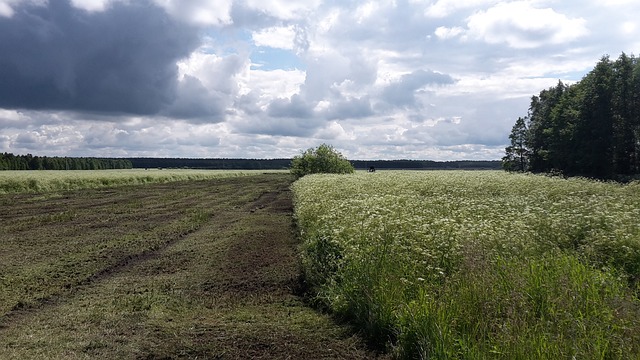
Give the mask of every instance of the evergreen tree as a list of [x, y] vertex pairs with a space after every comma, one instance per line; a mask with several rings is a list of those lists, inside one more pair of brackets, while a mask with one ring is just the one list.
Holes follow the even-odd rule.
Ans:
[[512, 144], [506, 148], [506, 154], [503, 159], [503, 169], [510, 171], [518, 171], [523, 172], [528, 169], [529, 155], [529, 150], [527, 146], [528, 129], [527, 128], [525, 118], [519, 117], [513, 127], [509, 137]]
[[613, 64], [612, 95], [612, 105], [613, 157], [613, 164], [615, 173], [625, 175], [631, 174], [634, 170], [634, 165], [636, 154], [636, 149], [634, 129], [633, 76], [634, 59], [623, 53]]
[[581, 106], [581, 114], [580, 121], [576, 124], [575, 139], [577, 143], [576, 150], [581, 155], [576, 158], [576, 168], [579, 175], [604, 179], [613, 176], [612, 152], [613, 148], [612, 85], [613, 67], [607, 55], [600, 60], [596, 66], [581, 82], [583, 89], [583, 96]]
[[[522, 127], [522, 117], [517, 120], [510, 137], [511, 145], [505, 149], [504, 167], [509, 170], [521, 170], [528, 165], [528, 170], [534, 172], [546, 172], [558, 170], [570, 176], [577, 175], [605, 179], [625, 179], [640, 174], [640, 64], [636, 58], [623, 53], [615, 62], [611, 61], [608, 56], [603, 56], [593, 69], [579, 82], [569, 87], [560, 82], [554, 87], [541, 91], [539, 95], [532, 97], [527, 123]], [[518, 147], [516, 141], [523, 133], [527, 134], [525, 147]]]
[[550, 150], [554, 146], [550, 141], [553, 139], [547, 135], [552, 131], [553, 125], [551, 122], [553, 109], [559, 103], [566, 88], [566, 87], [560, 80], [556, 86], [543, 91], [537, 96], [533, 96], [529, 111], [529, 122], [528, 126], [529, 130], [528, 145], [530, 152], [530, 167], [533, 172], [543, 172], [551, 170]]

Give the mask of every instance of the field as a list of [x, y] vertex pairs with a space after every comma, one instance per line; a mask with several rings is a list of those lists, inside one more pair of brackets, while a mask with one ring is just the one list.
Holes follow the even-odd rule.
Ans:
[[[0, 354], [2, 359], [163, 358], [293, 358], [360, 359], [393, 357], [411, 359], [537, 359], [560, 358], [593, 359], [638, 359], [640, 350], [640, 183], [619, 184], [488, 171], [384, 171], [346, 175], [311, 175], [294, 182], [287, 173], [156, 170], [59, 172], [0, 172], [0, 312]], [[368, 348], [353, 329], [369, 342]]]
[[[109, 187], [125, 185], [139, 185], [153, 183], [162, 183], [175, 181], [198, 180], [259, 174], [265, 172], [256, 170], [203, 170], [181, 169], [128, 169], [126, 170], [70, 170], [66, 171], [52, 170], [17, 171], [0, 171], [0, 194], [32, 192], [31, 193]], [[267, 171], [271, 173], [278, 173], [283, 171]]]
[[[308, 307], [301, 293], [298, 245], [292, 226], [291, 179], [288, 174], [254, 174], [250, 176], [219, 177], [211, 179], [125, 185], [68, 191], [52, 190], [36, 193], [12, 193], [0, 195], [0, 359], [114, 359], [129, 358], [152, 359], [190, 358], [243, 359], [319, 358], [362, 359], [374, 357], [347, 328], [333, 322], [331, 318]], [[166, 170], [152, 170], [140, 174], [168, 174]], [[74, 178], [81, 174], [56, 172], [58, 177], [70, 174]], [[88, 180], [84, 184], [96, 184], [87, 171]], [[44, 180], [36, 177], [35, 182], [40, 185]], [[49, 174], [44, 172], [31, 172], [37, 175]]]
[[416, 359], [636, 359], [640, 358], [640, 182], [623, 185], [585, 180], [480, 171], [389, 172], [348, 175], [314, 175], [305, 177], [293, 184], [296, 223], [304, 243], [303, 264], [306, 279], [317, 293], [316, 302], [362, 329], [371, 342], [399, 358]]

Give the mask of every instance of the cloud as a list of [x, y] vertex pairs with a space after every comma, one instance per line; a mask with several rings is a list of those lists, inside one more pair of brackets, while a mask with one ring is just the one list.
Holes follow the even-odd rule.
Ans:
[[263, 29], [252, 34], [252, 39], [257, 46], [262, 46], [290, 50], [294, 50], [294, 41], [296, 37], [296, 32], [293, 26], [291, 26], [283, 27], [282, 26]]
[[349, 98], [337, 100], [331, 103], [326, 112], [326, 118], [331, 120], [340, 119], [342, 120], [357, 119], [370, 116], [374, 114], [370, 99], [367, 95], [360, 98]]
[[628, 0], [569, 2], [542, 0], [380, 0], [333, 1], [241, 0], [0, 0], [0, 151], [49, 155], [105, 156], [260, 157], [292, 156], [304, 149], [329, 141], [351, 158], [500, 159], [514, 120], [525, 114], [531, 96], [561, 80], [574, 83], [590, 70], [603, 54], [636, 53], [640, 39], [639, 2]]
[[291, 20], [303, 18], [310, 14], [321, 4], [320, 0], [297, 1], [281, 0], [245, 0], [246, 6], [250, 8], [282, 20]]
[[505, 43], [514, 48], [534, 48], [550, 44], [562, 44], [573, 41], [589, 33], [584, 18], [569, 18], [565, 15], [558, 13], [550, 8], [541, 9], [533, 7], [530, 2], [522, 1], [500, 3], [484, 11], [477, 12], [468, 18], [469, 34], [473, 37], [481, 39], [491, 44]]
[[111, 1], [109, 0], [71, 0], [71, 3], [74, 7], [85, 10], [90, 12], [103, 11], [105, 10]]
[[184, 23], [176, 22], [160, 8], [143, 2], [127, 4], [115, 2], [103, 11], [89, 12], [72, 7], [67, 1], [53, 1], [41, 6], [26, 3], [17, 5], [19, 9], [11, 18], [0, 18], [0, 79], [0, 107], [12, 109], [59, 109], [113, 113], [154, 114], [172, 102], [176, 96], [177, 82], [177, 60], [187, 56], [198, 46], [199, 39], [195, 30]]
[[441, 26], [437, 28], [436, 28], [435, 32], [434, 32], [437, 37], [443, 39], [447, 39], [456, 37], [459, 35], [464, 33], [465, 31], [463, 28], [459, 27], [453, 27], [449, 28], [447, 27]]
[[320, 128], [325, 124], [324, 120], [316, 118], [303, 118], [281, 117], [276, 118], [272, 117], [265, 116], [251, 119], [240, 119], [232, 124], [232, 129], [235, 134], [245, 134], [262, 135], [292, 137], [310, 137]]
[[403, 75], [399, 80], [389, 85], [383, 90], [382, 95], [383, 99], [388, 103], [394, 106], [412, 106], [416, 105], [416, 99], [415, 92], [428, 85], [446, 85], [453, 84], [454, 82], [453, 78], [449, 75], [436, 72], [429, 70], [417, 70], [411, 73]]
[[[177, 18], [200, 25], [208, 25], [219, 26], [230, 25], [233, 21], [231, 16], [231, 12], [233, 4], [233, 0], [154, 0], [155, 3], [165, 9], [168, 13]], [[92, 0], [83, 0], [87, 2]]]
[[174, 102], [164, 112], [167, 116], [184, 119], [205, 121], [208, 122], [219, 122], [224, 120], [224, 114], [226, 107], [225, 98], [219, 94], [212, 92], [205, 88], [200, 80], [190, 75], [185, 75], [179, 83], [178, 90], [178, 95]]
[[299, 94], [294, 94], [290, 99], [282, 98], [278, 98], [272, 101], [268, 108], [267, 112], [269, 116], [277, 118], [291, 118], [306, 119], [311, 117], [314, 115], [313, 110], [313, 104], [307, 103]]
[[237, 54], [231, 54], [223, 56], [202, 52], [207, 49], [202, 50], [192, 53], [190, 57], [179, 62], [178, 65], [181, 78], [178, 83], [175, 99], [161, 114], [171, 117], [183, 119], [193, 122], [214, 123], [224, 121], [227, 113], [233, 105], [240, 92], [239, 78], [243, 77], [249, 66], [248, 60]]
[[[490, 4], [498, 2], [495, 0], [467, 0], [463, 1], [455, 0], [438, 0], [428, 6], [425, 12], [426, 15], [430, 17], [443, 18], [448, 16], [463, 9], [476, 8], [486, 4]], [[421, 2], [420, 0], [415, 2]]]

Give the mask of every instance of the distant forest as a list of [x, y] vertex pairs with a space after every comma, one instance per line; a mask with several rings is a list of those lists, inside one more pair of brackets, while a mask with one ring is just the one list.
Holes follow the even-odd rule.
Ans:
[[[132, 163], [134, 168], [183, 168], [206, 169], [251, 169], [256, 170], [279, 169], [289, 169], [291, 163], [291, 159], [208, 159], [170, 158], [127, 158]], [[351, 162], [356, 169], [368, 169], [371, 167], [378, 169], [501, 169], [501, 161], [449, 161], [443, 162], [424, 160], [352, 160]]]
[[[144, 168], [175, 168], [208, 169], [249, 170], [260, 170], [289, 169], [292, 159], [268, 159], [212, 158], [208, 159], [196, 158], [112, 158], [53, 157], [26, 155], [16, 155], [9, 153], [0, 153], [0, 170], [90, 170]], [[350, 161], [356, 169], [368, 169], [372, 167], [379, 169], [435, 170], [440, 169], [465, 169], [469, 170], [488, 169], [501, 169], [501, 161], [443, 161], [445, 162], [423, 160], [354, 160]]]
[[536, 173], [554, 173], [569, 176], [582, 176], [600, 179], [629, 180], [640, 176], [640, 62], [634, 57], [623, 53], [614, 62], [607, 56], [603, 57], [592, 70], [580, 81], [572, 85], [567, 85], [560, 82], [556, 86], [542, 91], [531, 99], [528, 115], [517, 119], [510, 135], [511, 144], [506, 149], [502, 167], [511, 171], [528, 171]]
[[128, 169], [132, 168], [131, 162], [126, 159], [116, 159], [83, 157], [58, 157], [34, 156], [30, 154], [24, 155], [17, 155], [6, 153], [0, 153], [0, 170], [90, 170], [113, 169]]
[[[258, 170], [287, 169], [291, 166], [291, 159], [199, 159], [159, 158], [127, 158], [132, 163], [134, 168], [179, 168], [202, 169]], [[350, 160], [351, 164], [357, 169], [368, 169], [372, 166], [377, 169], [405, 169], [409, 170], [444, 169], [500, 169], [501, 161], [441, 161], [419, 160]]]

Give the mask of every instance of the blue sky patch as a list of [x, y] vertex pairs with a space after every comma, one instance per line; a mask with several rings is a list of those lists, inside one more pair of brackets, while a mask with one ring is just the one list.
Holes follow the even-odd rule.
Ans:
[[296, 69], [301, 70], [306, 70], [306, 66], [296, 54], [289, 50], [266, 47], [256, 47], [253, 51], [250, 57], [252, 64], [252, 69], [258, 69], [267, 71], [280, 69], [285, 70], [292, 70]]

